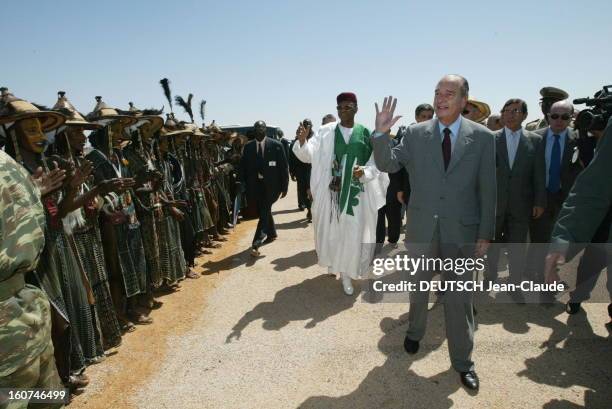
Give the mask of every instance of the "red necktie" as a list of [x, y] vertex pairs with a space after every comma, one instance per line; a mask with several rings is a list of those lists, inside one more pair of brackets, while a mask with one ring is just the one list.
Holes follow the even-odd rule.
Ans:
[[451, 132], [449, 128], [444, 128], [443, 132], [444, 136], [442, 144], [442, 150], [444, 162], [444, 167], [445, 171], [446, 171], [450, 162], [451, 156], [451, 141], [450, 136]]

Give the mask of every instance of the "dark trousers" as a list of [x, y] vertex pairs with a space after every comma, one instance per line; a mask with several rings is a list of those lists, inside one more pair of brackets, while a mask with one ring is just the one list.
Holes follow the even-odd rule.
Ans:
[[607, 287], [612, 299], [612, 266], [609, 262], [607, 248], [605, 247], [611, 245], [607, 243], [612, 221], [612, 210], [610, 210], [598, 228], [594, 235], [590, 244], [586, 246], [583, 254], [580, 259], [577, 271], [576, 288], [570, 294], [570, 302], [576, 303], [580, 303], [589, 299], [592, 291], [596, 284], [602, 270], [608, 266], [607, 271]]
[[307, 209], [311, 209], [311, 203], [307, 193], [307, 191], [309, 188], [309, 180], [298, 177], [297, 179], [298, 207], [303, 207]]
[[553, 228], [565, 198], [562, 193], [554, 193], [547, 192], [547, 205], [544, 212], [540, 218], [536, 219], [531, 219], [529, 229], [531, 243], [528, 250], [526, 272], [529, 276], [529, 278], [537, 282], [543, 282], [544, 278], [544, 264], [548, 249], [547, 243], [550, 243]]
[[[378, 210], [377, 226], [376, 231], [376, 243], [384, 243], [386, 235], [387, 236], [390, 243], [397, 243], [399, 239], [402, 220], [401, 213], [402, 205], [398, 200], [387, 201], [387, 204]], [[386, 220], [388, 223], [388, 227], [386, 227]]]
[[272, 204], [267, 200], [266, 187], [263, 181], [259, 180], [257, 188], [258, 195], [250, 199], [256, 201], [256, 206], [259, 218], [253, 241], [253, 247], [258, 248], [266, 237], [276, 237], [277, 235], [271, 209]]
[[513, 283], [520, 283], [522, 279], [525, 266], [525, 259], [527, 248], [526, 242], [529, 229], [529, 223], [528, 219], [522, 220], [518, 220], [510, 214], [507, 214], [496, 217], [496, 233], [495, 240], [487, 254], [487, 269], [484, 275], [485, 279], [495, 281], [498, 277], [498, 266], [501, 247], [505, 244], [508, 252], [509, 272], [509, 280]]

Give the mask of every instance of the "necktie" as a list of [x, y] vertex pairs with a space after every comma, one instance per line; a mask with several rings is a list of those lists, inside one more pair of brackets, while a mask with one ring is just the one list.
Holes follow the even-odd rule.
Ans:
[[450, 136], [451, 132], [449, 128], [444, 128], [443, 132], [444, 136], [442, 144], [442, 150], [444, 162], [444, 169], [447, 170], [451, 157], [451, 143]]
[[549, 172], [549, 176], [548, 191], [552, 193], [557, 193], [560, 189], [560, 181], [561, 159], [560, 135], [554, 135], [554, 141], [551, 154]]

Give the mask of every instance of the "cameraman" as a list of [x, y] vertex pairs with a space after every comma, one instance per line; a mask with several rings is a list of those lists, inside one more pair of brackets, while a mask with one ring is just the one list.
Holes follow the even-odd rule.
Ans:
[[[612, 230], [610, 226], [610, 214], [612, 206], [612, 152], [612, 120], [610, 120], [598, 144], [598, 148], [592, 161], [584, 171], [577, 177], [576, 182], [562, 208], [552, 234], [552, 243], [546, 261], [546, 282], [552, 282], [559, 281], [556, 265], [572, 258], [588, 243], [599, 241], [604, 242], [603, 238], [607, 236], [607, 250], [604, 243], [588, 245], [580, 264], [587, 260], [587, 252], [590, 248], [595, 257], [591, 256], [590, 268], [579, 268], [576, 291], [572, 292], [570, 302], [567, 307], [568, 313], [574, 313], [579, 310], [581, 302], [589, 298], [590, 293], [596, 282], [600, 271], [607, 264], [608, 279], [606, 284], [612, 299], [612, 267], [608, 264], [612, 259], [610, 244], [612, 240]], [[596, 137], [597, 131], [592, 131]]]

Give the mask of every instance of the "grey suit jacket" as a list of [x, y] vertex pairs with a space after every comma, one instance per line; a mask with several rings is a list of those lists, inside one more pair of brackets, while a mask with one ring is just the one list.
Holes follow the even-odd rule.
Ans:
[[402, 166], [407, 169], [410, 181], [411, 195], [407, 213], [406, 240], [413, 243], [426, 244], [431, 242], [437, 225], [439, 222], [441, 243], [462, 245], [474, 243], [478, 239], [492, 240], [494, 236], [496, 203], [495, 150], [495, 139], [493, 134], [484, 126], [463, 118], [461, 124], [448, 168], [444, 170], [440, 133], [437, 118], [407, 127], [406, 134], [398, 146], [393, 147], [391, 139], [388, 135], [374, 136], [372, 140], [375, 163], [379, 170], [386, 172], [397, 172]]
[[531, 218], [533, 206], [546, 207], [546, 184], [544, 155], [540, 152], [543, 148], [541, 136], [533, 132], [522, 130], [513, 166], [510, 169], [505, 128], [495, 133], [496, 143], [497, 211], [497, 217], [507, 214], [512, 215], [514, 219], [528, 222]]

